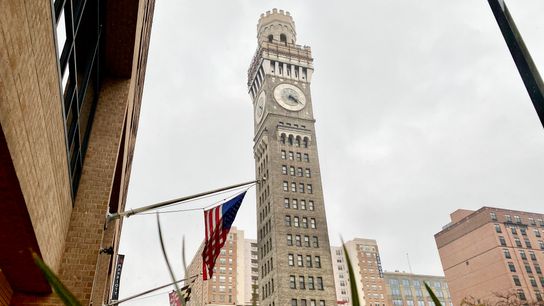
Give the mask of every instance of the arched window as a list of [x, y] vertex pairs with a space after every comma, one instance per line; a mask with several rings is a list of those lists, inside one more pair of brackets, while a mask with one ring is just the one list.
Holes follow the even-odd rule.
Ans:
[[280, 34], [280, 42], [286, 43], [287, 41], [286, 35], [284, 34]]
[[309, 142], [307, 137], [304, 137], [303, 142], [303, 144], [304, 148], [308, 148], [308, 144]]
[[301, 143], [301, 138], [298, 136], [297, 136], [295, 141], [295, 145], [296, 147], [300, 147]]
[[289, 145], [293, 145], [293, 135], [289, 135], [288, 141]]
[[268, 41], [271, 42], [273, 41], [273, 35], [269, 35], [268, 37]]
[[281, 134], [280, 139], [281, 137], [281, 143], [284, 144], [285, 144], [286, 140], [286, 135], [285, 134]]

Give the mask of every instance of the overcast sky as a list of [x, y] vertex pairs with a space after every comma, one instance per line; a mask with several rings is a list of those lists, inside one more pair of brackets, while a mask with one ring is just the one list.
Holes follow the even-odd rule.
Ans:
[[[315, 70], [311, 88], [330, 238], [333, 244], [339, 244], [340, 233], [347, 240], [357, 237], [377, 239], [385, 271], [409, 270], [406, 257], [409, 252], [413, 273], [444, 275], [433, 236], [449, 221], [449, 214], [458, 208], [477, 209], [484, 205], [544, 213], [544, 132], [486, 0], [437, 1], [433, 0], [403, 1], [384, 0], [330, 1], [175, 1], [157, 0], [156, 4], [141, 113], [127, 206], [132, 208], [254, 179], [252, 104], [247, 92], [247, 69], [256, 49], [256, 25], [260, 14], [275, 7], [291, 12], [296, 24], [297, 43], [312, 46]], [[120, 293], [124, 297], [171, 281], [161, 254], [154, 215], [132, 217], [124, 221], [120, 252], [126, 255]], [[170, 259], [175, 263], [177, 276], [181, 279], [181, 238], [186, 235], [188, 260], [192, 258], [204, 235], [202, 211], [161, 215]], [[540, 71], [544, 71], [544, 0], [512, 0], [507, 3]], [[251, 238], [256, 238], [255, 189], [250, 189], [234, 224]], [[167, 293], [129, 303], [133, 305], [168, 305]], [[201, 207], [221, 200], [225, 195], [189, 204], [184, 207]]]

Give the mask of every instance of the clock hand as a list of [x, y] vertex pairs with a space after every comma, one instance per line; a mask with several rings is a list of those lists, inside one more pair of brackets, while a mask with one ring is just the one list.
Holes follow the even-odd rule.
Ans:
[[297, 99], [291, 95], [288, 96], [289, 99], [294, 101], [295, 103], [299, 103], [298, 99]]

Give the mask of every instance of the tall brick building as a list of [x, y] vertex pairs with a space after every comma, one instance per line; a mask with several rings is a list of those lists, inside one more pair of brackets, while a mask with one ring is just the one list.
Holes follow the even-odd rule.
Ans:
[[544, 291], [544, 276], [541, 269], [544, 264], [544, 214], [534, 213], [489, 207], [483, 207], [476, 211], [459, 209], [451, 214], [451, 223], [447, 224], [435, 237], [444, 271], [452, 298], [453, 304], [458, 305], [466, 297], [470, 296], [494, 302], [498, 300], [495, 293], [506, 294], [510, 292], [517, 295], [523, 304], [533, 300], [542, 303]]
[[[358, 291], [359, 301], [361, 305], [374, 306], [384, 306], [388, 305], [386, 294], [386, 289], [379, 250], [376, 240], [372, 239], [356, 238], [345, 243], [345, 247], [349, 255], [354, 272], [355, 281]], [[351, 300], [350, 283], [345, 253], [342, 247], [333, 247], [332, 252], [334, 276], [336, 287], [337, 304], [348, 306], [353, 305]]]
[[250, 239], [246, 239], [244, 231], [238, 229], [234, 226], [230, 231], [214, 267], [213, 277], [207, 281], [203, 281], [201, 276], [202, 268], [202, 252], [204, 244], [201, 245], [187, 269], [189, 276], [199, 275], [192, 286], [191, 296], [187, 306], [227, 306], [231, 305], [244, 306], [259, 305], [258, 288], [258, 265], [257, 248], [256, 241]]
[[248, 90], [254, 105], [254, 155], [257, 178], [267, 177], [266, 182], [257, 186], [257, 219], [260, 274], [259, 278], [261, 305], [266, 306], [318, 306], [332, 305], [336, 302], [329, 241], [322, 187], [310, 88], [313, 69], [313, 60], [310, 47], [296, 44], [296, 33], [294, 21], [288, 12], [274, 10], [261, 15], [257, 27], [258, 48], [248, 71]]
[[[154, 4], [154, 0], [54, 0], [0, 1], [0, 124], [0, 195], [2, 206], [0, 223], [0, 304], [25, 305], [59, 305], [60, 301], [52, 293], [49, 285], [32, 260], [30, 250], [37, 252], [84, 305], [101, 305], [110, 298], [111, 274], [122, 223], [114, 220], [104, 229], [106, 213], [124, 209], [138, 122]], [[111, 248], [112, 252], [99, 252]]]

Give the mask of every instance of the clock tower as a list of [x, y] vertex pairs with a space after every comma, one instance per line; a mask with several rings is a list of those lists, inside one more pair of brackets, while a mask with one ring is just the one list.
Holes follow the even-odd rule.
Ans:
[[267, 177], [265, 181], [257, 186], [257, 199], [259, 292], [259, 305], [263, 306], [336, 306], [336, 300], [327, 225], [325, 211], [310, 89], [313, 67], [313, 60], [310, 47], [296, 44], [296, 33], [294, 21], [288, 12], [275, 9], [261, 15], [257, 27], [258, 48], [248, 71], [248, 88], [254, 107], [254, 154], [257, 178]]

